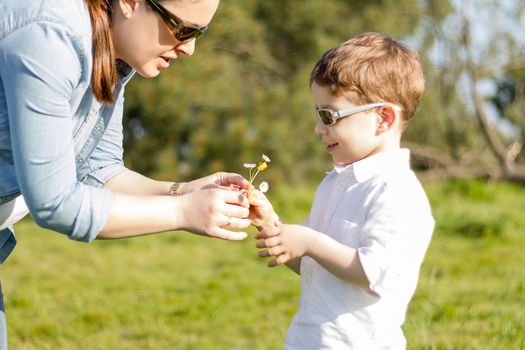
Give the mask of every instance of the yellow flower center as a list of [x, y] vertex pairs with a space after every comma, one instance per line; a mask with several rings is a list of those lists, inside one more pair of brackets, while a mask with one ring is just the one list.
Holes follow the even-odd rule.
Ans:
[[258, 170], [261, 171], [265, 170], [268, 166], [266, 162], [265, 161], [261, 161], [263, 162], [260, 162], [258, 166]]

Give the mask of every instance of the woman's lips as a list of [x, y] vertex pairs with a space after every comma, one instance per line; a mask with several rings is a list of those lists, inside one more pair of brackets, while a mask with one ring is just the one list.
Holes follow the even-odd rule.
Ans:
[[162, 56], [160, 57], [161, 59], [161, 66], [164, 68], [168, 68], [170, 64], [170, 61], [171, 59], [167, 57]]

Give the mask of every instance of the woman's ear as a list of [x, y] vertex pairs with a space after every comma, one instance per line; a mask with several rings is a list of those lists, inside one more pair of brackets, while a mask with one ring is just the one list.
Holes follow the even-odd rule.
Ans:
[[130, 18], [137, 9], [139, 4], [137, 3], [140, 1], [134, 0], [118, 0], [116, 1], [118, 9], [122, 14], [124, 18]]
[[394, 106], [390, 104], [386, 104], [385, 106], [381, 107], [378, 114], [378, 118], [377, 127], [378, 133], [382, 133], [387, 131], [391, 129], [396, 123], [399, 117], [399, 114]]

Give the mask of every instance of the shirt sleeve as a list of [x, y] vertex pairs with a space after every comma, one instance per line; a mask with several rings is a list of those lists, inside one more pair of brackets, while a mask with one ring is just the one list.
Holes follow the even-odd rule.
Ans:
[[34, 22], [14, 31], [0, 41], [0, 71], [6, 96], [14, 161], [18, 182], [32, 216], [39, 225], [68, 235], [72, 239], [82, 241], [91, 241], [104, 226], [109, 217], [112, 195], [109, 190], [85, 185], [77, 180], [73, 139], [72, 112], [69, 103], [73, 92], [85, 74], [90, 74], [83, 63], [85, 55], [92, 54], [83, 50], [79, 40], [66, 28], [54, 22]]
[[[398, 284], [408, 283], [412, 284], [417, 283], [418, 273], [431, 237], [434, 222], [431, 215], [426, 196], [420, 191], [411, 191], [409, 187], [403, 187], [403, 185], [388, 183], [383, 186], [372, 203], [365, 224], [362, 229], [360, 246], [358, 250], [359, 258], [369, 282], [371, 291], [380, 298]], [[416, 286], [403, 286], [411, 289]]]

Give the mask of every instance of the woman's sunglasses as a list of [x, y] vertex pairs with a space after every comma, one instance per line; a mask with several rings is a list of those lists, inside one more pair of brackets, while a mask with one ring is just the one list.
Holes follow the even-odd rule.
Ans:
[[186, 42], [196, 38], [207, 31], [208, 26], [203, 27], [201, 28], [195, 25], [187, 23], [168, 10], [158, 2], [154, 0], [146, 0], [147, 2], [152, 8], [155, 11], [160, 15], [165, 22], [176, 39], [181, 42]]
[[368, 104], [360, 106], [350, 108], [336, 111], [328, 109], [323, 109], [315, 106], [315, 111], [319, 119], [326, 125], [334, 125], [339, 119], [359, 113], [368, 110], [378, 107], [384, 106], [386, 103], [371, 103], [373, 104]]

